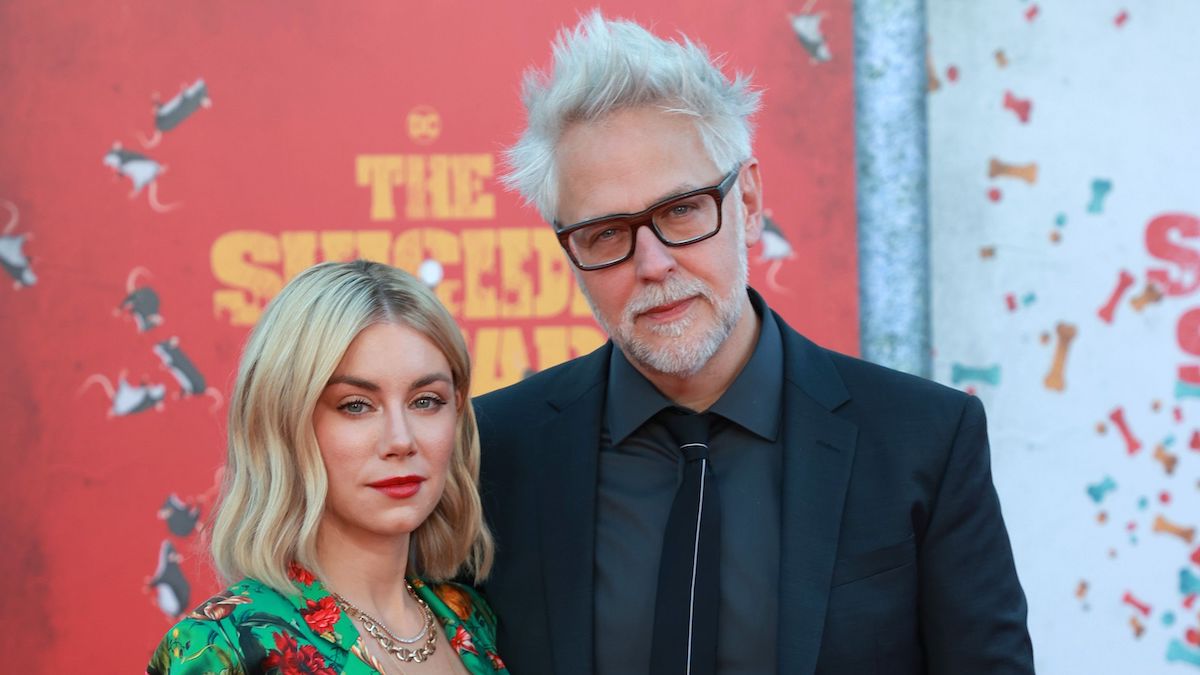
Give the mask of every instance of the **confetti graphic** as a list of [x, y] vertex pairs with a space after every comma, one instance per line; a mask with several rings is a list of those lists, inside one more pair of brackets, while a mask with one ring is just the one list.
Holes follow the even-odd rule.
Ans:
[[[1200, 429], [1194, 424], [1200, 400], [1200, 218], [1196, 212], [1194, 177], [1200, 174], [1192, 125], [1182, 119], [1160, 124], [1157, 111], [1200, 106], [1200, 64], [1162, 46], [1190, 43], [1200, 6], [1177, 5], [1167, 14], [1130, 16], [1129, 7], [985, 0], [967, 5], [941, 0], [928, 4], [930, 36], [943, 89], [950, 60], [972, 69], [949, 96], [929, 96], [933, 273], [934, 372], [947, 384], [977, 392], [988, 408], [997, 485], [1018, 553], [1018, 570], [1031, 569], [1026, 591], [1044, 610], [1030, 618], [1038, 672], [1139, 673], [1196, 672], [1200, 655]], [[1070, 499], [1075, 515], [1049, 532], [1044, 517]], [[986, 368], [1005, 375], [997, 384], [964, 376]], [[1146, 72], [1161, 73], [1152, 90], [1146, 86]], [[1096, 645], [1096, 633], [1125, 636]], [[1103, 142], [1083, 131], [1102, 128]], [[1078, 58], [1080, 44], [1088, 44], [1088, 58]]]

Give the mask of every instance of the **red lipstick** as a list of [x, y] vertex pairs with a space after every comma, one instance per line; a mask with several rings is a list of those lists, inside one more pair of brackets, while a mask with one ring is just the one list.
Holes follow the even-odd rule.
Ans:
[[387, 496], [396, 499], [407, 499], [417, 494], [425, 478], [416, 475], [389, 478], [368, 484], [368, 486], [378, 490]]

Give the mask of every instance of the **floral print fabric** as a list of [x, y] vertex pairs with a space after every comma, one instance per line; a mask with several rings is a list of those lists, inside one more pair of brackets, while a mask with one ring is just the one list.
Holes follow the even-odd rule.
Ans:
[[[387, 665], [381, 665], [368, 653], [354, 623], [338, 607], [333, 597], [311, 573], [295, 564], [288, 571], [299, 592], [286, 596], [253, 579], [244, 579], [204, 603], [168, 631], [154, 653], [147, 669], [148, 675], [243, 675], [260, 672], [269, 675], [379, 675]], [[441, 623], [449, 643], [472, 675], [507, 674], [507, 670], [495, 649], [495, 615], [473, 589], [456, 583], [428, 583], [414, 577], [410, 582]]]

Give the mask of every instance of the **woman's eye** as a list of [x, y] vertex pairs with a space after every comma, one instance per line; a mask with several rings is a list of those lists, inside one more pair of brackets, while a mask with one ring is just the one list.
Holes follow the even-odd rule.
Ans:
[[356, 415], [364, 413], [369, 410], [369, 404], [365, 401], [359, 400], [355, 400], [344, 403], [338, 408], [345, 412]]
[[430, 395], [431, 396], [423, 396], [415, 400], [412, 405], [418, 409], [433, 409], [445, 405], [446, 401], [439, 397]]

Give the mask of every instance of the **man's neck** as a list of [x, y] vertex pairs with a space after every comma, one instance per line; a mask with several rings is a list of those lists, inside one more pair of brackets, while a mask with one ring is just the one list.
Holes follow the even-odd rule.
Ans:
[[705, 411], [717, 401], [731, 385], [753, 354], [761, 325], [761, 321], [747, 297], [740, 317], [732, 332], [700, 371], [694, 374], [682, 376], [661, 373], [648, 368], [631, 358], [630, 363], [664, 395], [677, 405], [696, 411]]

